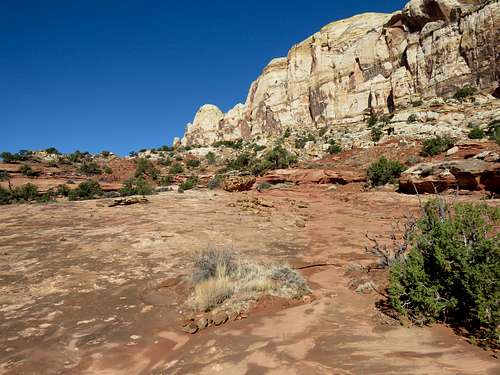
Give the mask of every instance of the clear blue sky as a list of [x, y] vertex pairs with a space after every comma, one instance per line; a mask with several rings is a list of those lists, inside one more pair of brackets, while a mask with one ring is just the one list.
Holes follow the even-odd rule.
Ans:
[[54, 146], [67, 153], [76, 149], [94, 152], [108, 150], [123, 154], [136, 149], [171, 144], [173, 137], [182, 135], [185, 124], [191, 121], [200, 105], [207, 103], [217, 104], [224, 111], [245, 100], [249, 86], [271, 58], [285, 56], [291, 46], [312, 34], [329, 22], [367, 11], [388, 12], [401, 9], [406, 1], [379, 0], [362, 1], [226, 0], [173, 1], [136, 0], [0, 0], [0, 151], [16, 151], [20, 149], [40, 149]]

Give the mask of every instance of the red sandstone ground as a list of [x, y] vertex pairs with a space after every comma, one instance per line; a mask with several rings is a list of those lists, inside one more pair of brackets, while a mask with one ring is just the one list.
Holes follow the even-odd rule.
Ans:
[[[374, 304], [382, 298], [378, 293], [360, 294], [353, 291], [353, 283], [362, 282], [355, 270], [376, 260], [364, 252], [366, 231], [387, 239], [395, 222], [418, 207], [418, 198], [391, 192], [363, 192], [359, 185], [347, 185], [333, 190], [317, 185], [287, 189], [235, 194], [191, 190], [185, 194], [165, 193], [150, 197], [150, 204], [109, 208], [104, 200], [0, 207], [0, 374], [352, 374], [497, 374], [500, 366], [494, 354], [472, 345], [445, 326], [423, 327], [404, 327], [380, 312]], [[178, 311], [183, 292], [174, 288], [148, 289], [155, 282], [189, 275], [192, 253], [210, 244], [217, 245], [230, 244], [244, 257], [273, 261], [286, 261], [293, 265], [327, 263], [331, 266], [309, 268], [301, 271], [313, 290], [314, 298], [309, 303], [283, 309], [280, 303], [257, 310], [245, 319], [190, 335], [181, 331]], [[375, 273], [362, 276], [382, 285], [383, 277]], [[267, 203], [262, 206], [247, 203], [255, 196]], [[478, 199], [470, 196], [459, 199]]]

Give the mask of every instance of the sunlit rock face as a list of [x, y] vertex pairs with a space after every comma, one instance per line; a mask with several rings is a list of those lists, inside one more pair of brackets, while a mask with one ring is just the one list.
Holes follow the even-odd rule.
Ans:
[[192, 124], [188, 124], [181, 145], [208, 145], [218, 140], [229, 140], [279, 136], [288, 128], [295, 130], [360, 122], [368, 112], [387, 113], [410, 106], [412, 102], [427, 101], [437, 97], [451, 97], [460, 86], [471, 85], [491, 94], [498, 90], [500, 68], [497, 57], [500, 53], [500, 6], [498, 1], [452, 0], [413, 0], [400, 12], [389, 14], [367, 13], [329, 24], [307, 39], [291, 48], [287, 57], [273, 59], [251, 86], [245, 103], [238, 105], [224, 114], [216, 106], [206, 105], [200, 108]]

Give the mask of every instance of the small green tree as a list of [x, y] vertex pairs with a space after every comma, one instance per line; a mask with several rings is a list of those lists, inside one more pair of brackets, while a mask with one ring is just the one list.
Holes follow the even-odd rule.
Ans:
[[189, 176], [181, 185], [180, 183], [179, 189], [181, 189], [183, 191], [189, 190], [195, 188], [198, 183], [198, 177], [196, 176]]
[[10, 152], [2, 152], [0, 155], [4, 163], [14, 163], [18, 161], [19, 161], [19, 159], [18, 155], [14, 154], [13, 154]]
[[186, 161], [186, 166], [191, 169], [199, 167], [201, 163], [199, 159], [190, 159]]
[[38, 195], [38, 187], [30, 183], [27, 183], [27, 184], [17, 187], [11, 190], [11, 198], [16, 201], [19, 202], [23, 202], [23, 201], [27, 202], [32, 201], [36, 199]]
[[418, 118], [419, 117], [415, 114], [411, 114], [407, 119], [407, 123], [409, 124], [417, 122]]
[[47, 154], [54, 155], [58, 155], [61, 153], [54, 147], [50, 147], [45, 150], [45, 151]]
[[3, 188], [1, 185], [0, 187], [0, 205], [4, 205], [12, 203], [11, 202], [12, 197], [11, 192], [9, 189]]
[[24, 175], [28, 177], [35, 177], [39, 175], [39, 172], [34, 171], [31, 167], [31, 166], [27, 164], [24, 164], [20, 166], [19, 171], [20, 172]]
[[371, 140], [374, 142], [379, 142], [383, 135], [383, 132], [379, 126], [375, 126], [373, 127], [372, 127], [370, 132]]
[[150, 177], [151, 179], [156, 180], [160, 177], [160, 171], [155, 167], [151, 161], [145, 158], [140, 158], [136, 160], [136, 166], [135, 177], [138, 178]]
[[170, 167], [169, 174], [172, 175], [176, 175], [180, 174], [184, 172], [184, 168], [182, 164], [178, 162], [176, 162]]
[[208, 164], [212, 165], [216, 163], [216, 156], [214, 152], [211, 151], [207, 153], [206, 157]]
[[330, 154], [337, 154], [341, 152], [342, 152], [342, 148], [335, 140], [331, 140], [328, 147], [327, 152]]
[[481, 129], [476, 127], [472, 129], [471, 129], [469, 133], [468, 134], [468, 138], [471, 139], [481, 139], [485, 137], [485, 132]]
[[128, 179], [123, 183], [123, 187], [119, 191], [120, 195], [124, 196], [139, 195], [150, 195], [154, 193], [154, 189], [142, 176], [137, 178], [132, 178]]
[[422, 147], [421, 156], [434, 156], [441, 153], [446, 151], [453, 147], [455, 142], [452, 138], [446, 136], [444, 137], [437, 136], [437, 137], [425, 140]]
[[474, 95], [477, 91], [478, 90], [474, 87], [470, 86], [465, 86], [459, 89], [458, 89], [454, 95], [454, 98], [458, 100], [462, 101], [466, 98]]
[[377, 186], [384, 185], [388, 183], [395, 183], [396, 178], [398, 178], [405, 169], [405, 167], [397, 161], [390, 160], [384, 157], [386, 156], [381, 156], [377, 161], [370, 165], [367, 171], [367, 177], [370, 182], [373, 186]]
[[98, 182], [92, 180], [88, 180], [79, 184], [78, 187], [70, 191], [67, 198], [71, 201], [81, 200], [94, 199], [102, 195], [103, 192]]
[[391, 269], [389, 290], [390, 302], [395, 309], [416, 322], [429, 323], [436, 321], [447, 322], [467, 329], [476, 336], [485, 336], [498, 346], [500, 342], [500, 235], [492, 229], [500, 220], [500, 207], [490, 207], [483, 203], [478, 204], [460, 203], [450, 206], [439, 200], [430, 200], [423, 208], [423, 215], [417, 222], [417, 232], [410, 237], [411, 249], [407, 256], [398, 261]]
[[79, 169], [80, 173], [87, 175], [87, 176], [98, 175], [102, 174], [102, 171], [97, 163], [93, 161], [88, 161], [90, 162], [85, 162], [81, 165]]

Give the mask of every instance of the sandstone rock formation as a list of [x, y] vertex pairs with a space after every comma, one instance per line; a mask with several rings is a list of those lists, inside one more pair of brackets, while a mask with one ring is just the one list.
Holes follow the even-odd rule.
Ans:
[[450, 189], [458, 189], [473, 191], [482, 190], [491, 192], [496, 194], [500, 193], [500, 164], [497, 162], [490, 162], [476, 158], [469, 159], [430, 163], [422, 163], [414, 166], [404, 172], [401, 176], [399, 182], [399, 190], [406, 193], [415, 194], [415, 189], [420, 193], [431, 193], [440, 192]]
[[344, 185], [349, 183], [364, 182], [366, 181], [366, 175], [346, 170], [337, 172], [335, 171], [323, 169], [315, 169], [295, 168], [293, 169], [283, 169], [271, 171], [259, 179], [260, 183], [278, 184], [280, 183], [309, 184], [337, 184]]
[[327, 126], [333, 128], [340, 126], [359, 127], [367, 113], [391, 113], [417, 102], [438, 97], [450, 97], [463, 85], [473, 85], [489, 95], [498, 90], [500, 42], [500, 6], [497, 0], [411, 0], [402, 11], [391, 14], [367, 13], [329, 24], [304, 41], [292, 47], [287, 56], [272, 60], [251, 86], [245, 104], [239, 104], [225, 114], [212, 104], [200, 108], [192, 124], [188, 125], [181, 145], [208, 145], [218, 140], [250, 139], [259, 136], [271, 138], [282, 134], [287, 129], [298, 131]]
[[250, 190], [254, 184], [257, 179], [253, 176], [230, 176], [223, 181], [222, 186], [225, 191], [232, 192], [238, 192]]

